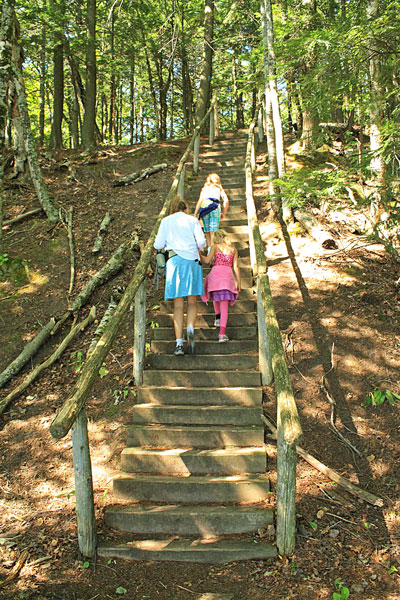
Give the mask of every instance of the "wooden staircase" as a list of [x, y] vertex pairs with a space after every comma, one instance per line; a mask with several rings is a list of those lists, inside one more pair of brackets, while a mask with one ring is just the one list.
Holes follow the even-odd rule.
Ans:
[[258, 350], [255, 299], [249, 257], [243, 166], [247, 137], [243, 134], [225, 134], [216, 141], [213, 147], [204, 149], [201, 158], [201, 171], [187, 195], [192, 212], [207, 173], [218, 172], [230, 200], [228, 215], [221, 226], [230, 233], [238, 248], [243, 288], [235, 305], [230, 310], [227, 331], [230, 342], [218, 344], [218, 330], [213, 327], [214, 317], [212, 303], [206, 306], [200, 301], [195, 335], [196, 356], [173, 356], [175, 345], [172, 317], [172, 302], [163, 303], [158, 313], [152, 317], [159, 325], [154, 331], [154, 337], [133, 413], [132, 423], [127, 427], [127, 446], [121, 455], [121, 472], [114, 480], [114, 496], [126, 503], [108, 509], [105, 516], [108, 526], [119, 531], [122, 539], [115, 543], [106, 542], [97, 549], [101, 556], [141, 560], [171, 560], [215, 563], [276, 556], [276, 548], [256, 534], [259, 529], [265, 529], [273, 519], [272, 511], [266, 508], [264, 503], [269, 490], [264, 443], [264, 428], [261, 420], [262, 394], [258, 369]]

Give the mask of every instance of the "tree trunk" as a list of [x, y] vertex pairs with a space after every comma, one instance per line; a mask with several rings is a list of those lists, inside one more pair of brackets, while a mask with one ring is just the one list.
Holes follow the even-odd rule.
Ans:
[[49, 221], [54, 222], [58, 222], [58, 211], [50, 199], [40, 168], [36, 150], [31, 130], [24, 83], [21, 71], [14, 66], [14, 79], [18, 100], [18, 106], [21, 118], [25, 145], [31, 176], [41, 205]]
[[[370, 150], [372, 156], [370, 166], [374, 190], [370, 210], [370, 216], [375, 222], [379, 222], [379, 209], [385, 188], [386, 167], [381, 153], [382, 149], [382, 125], [385, 107], [385, 91], [383, 83], [383, 67], [374, 38], [371, 36], [368, 42], [370, 57], [369, 67], [370, 83], [370, 101], [369, 105], [370, 119]], [[376, 19], [379, 15], [379, 4], [378, 0], [368, 0], [367, 11], [368, 18], [372, 21]]]
[[204, 29], [204, 43], [202, 67], [202, 71], [200, 77], [200, 82], [196, 105], [195, 118], [196, 125], [202, 120], [207, 110], [207, 106], [210, 96], [212, 71], [213, 53], [214, 52], [213, 45], [214, 15], [214, 0], [205, 0]]
[[96, 0], [87, 0], [87, 40], [86, 63], [86, 89], [85, 110], [82, 131], [82, 141], [85, 149], [89, 149], [95, 146], [95, 128], [96, 106], [96, 15]]
[[[160, 129], [160, 113], [156, 93], [153, 77], [152, 70], [149, 57], [148, 56], [148, 52], [145, 37], [142, 30], [142, 35], [145, 54], [150, 90], [153, 102], [154, 112], [154, 118], [156, 122], [156, 129], [158, 133]], [[143, 140], [143, 132], [140, 139]], [[143, 107], [141, 105], [141, 111], [143, 111]]]
[[184, 118], [185, 135], [189, 135], [193, 130], [193, 94], [189, 68], [186, 50], [186, 39], [184, 25], [184, 4], [182, 4], [181, 27], [181, 54], [182, 76], [182, 107]]
[[278, 173], [281, 179], [285, 174], [286, 169], [285, 164], [282, 124], [281, 119], [279, 101], [276, 84], [274, 42], [273, 20], [271, 0], [264, 0], [265, 4], [265, 21], [263, 18], [263, 29], [265, 28], [265, 32], [263, 31], [263, 37], [264, 49], [266, 42], [267, 53], [263, 55], [267, 57], [267, 70], [268, 82], [270, 90], [273, 115], [273, 121], [274, 125]]
[[53, 148], [61, 148], [63, 144], [62, 135], [63, 106], [64, 102], [64, 55], [63, 44], [62, 41], [55, 45], [53, 55], [54, 74], [53, 81], [54, 90], [53, 101], [53, 118], [51, 132], [51, 137], [50, 146]]
[[4, 0], [1, 11], [0, 40], [0, 148], [4, 147], [5, 141], [5, 133], [8, 116], [8, 96], [9, 84], [12, 77], [11, 61], [12, 53], [12, 41], [17, 36], [16, 31], [17, 23], [14, 8], [14, 0]]
[[236, 119], [236, 129], [244, 128], [245, 124], [244, 123], [243, 100], [243, 93], [239, 91], [238, 86], [238, 79], [240, 76], [240, 63], [238, 64], [236, 60], [235, 53], [232, 58], [232, 66], [233, 88], [233, 93], [235, 101]]
[[130, 73], [130, 120], [129, 124], [130, 140], [130, 144], [133, 145], [134, 143], [135, 125], [136, 115], [135, 92], [136, 85], [135, 64], [135, 57], [134, 54], [131, 58]]
[[[39, 119], [39, 146], [42, 147], [44, 143], [45, 114], [45, 104], [46, 82], [47, 61], [46, 48], [46, 22], [43, 18], [41, 29], [41, 38], [40, 61], [40, 90], [39, 92], [40, 96]], [[42, 8], [44, 14], [46, 10], [46, 0], [44, 0]]]
[[70, 110], [70, 126], [71, 144], [71, 148], [75, 149], [79, 147], [79, 116], [80, 114], [79, 109], [79, 105], [75, 94], [73, 91], [72, 98], [69, 104]]
[[111, 23], [110, 40], [111, 62], [110, 92], [110, 106], [109, 113], [108, 136], [109, 143], [114, 144], [116, 143], [116, 114], [117, 110], [116, 105], [116, 87], [115, 66], [114, 59], [115, 61], [114, 50], [114, 38], [115, 18], [115, 14], [112, 8]]
[[[27, 157], [25, 148], [22, 119], [18, 105], [17, 93], [13, 79], [10, 83], [9, 92], [11, 116], [11, 120], [13, 128], [14, 136], [10, 136], [10, 140], [14, 151], [14, 176], [16, 176], [20, 173], [25, 173]], [[12, 63], [22, 72], [23, 58], [23, 52], [19, 42], [20, 32], [18, 22], [16, 23], [16, 36], [12, 41], [12, 54], [11, 59]]]
[[266, 131], [268, 155], [268, 168], [269, 190], [272, 210], [276, 219], [281, 211], [281, 204], [279, 196], [279, 190], [274, 182], [278, 177], [278, 169], [275, 130], [273, 117], [272, 98], [271, 88], [269, 84], [270, 78], [270, 65], [268, 53], [267, 16], [267, 12], [265, 0], [261, 0], [260, 6], [261, 10], [263, 46], [264, 60], [265, 89], [266, 117]]

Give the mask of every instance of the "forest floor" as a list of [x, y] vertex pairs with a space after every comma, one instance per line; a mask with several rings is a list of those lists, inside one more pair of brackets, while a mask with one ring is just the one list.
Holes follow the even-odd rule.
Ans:
[[[198, 600], [208, 593], [234, 600], [295, 599], [337, 599], [394, 600], [400, 598], [400, 402], [365, 405], [368, 394], [376, 388], [400, 394], [400, 294], [394, 283], [400, 278], [400, 265], [380, 246], [344, 225], [327, 221], [339, 248], [327, 251], [299, 230], [291, 237], [295, 257], [288, 259], [288, 250], [275, 224], [271, 223], [265, 205], [265, 160], [259, 155], [257, 193], [262, 233], [270, 266], [270, 279], [304, 434], [302, 447], [352, 482], [383, 499], [383, 507], [372, 506], [344, 490], [304, 461], [299, 459], [297, 493], [298, 533], [294, 556], [268, 561], [248, 561], [219, 565], [159, 563], [138, 563], [101, 559], [86, 561], [78, 553], [70, 435], [58, 442], [50, 436], [49, 425], [72, 388], [95, 328], [89, 328], [66, 350], [65, 354], [19, 397], [0, 418], [0, 598], [10, 600], [103, 600], [124, 597], [134, 600]], [[152, 228], [186, 143], [179, 141], [128, 148], [105, 148], [86, 156], [73, 151], [45, 151], [39, 159], [51, 195], [66, 212], [72, 205], [77, 275], [72, 299], [134, 229], [145, 243]], [[64, 225], [49, 226], [42, 214], [3, 229], [7, 256], [3, 258], [5, 273], [0, 281], [0, 372], [51, 317], [60, 317], [68, 305], [70, 266], [67, 234]], [[118, 471], [119, 454], [125, 443], [125, 428], [134, 399], [132, 375], [132, 313], [129, 314], [106, 360], [102, 376], [97, 379], [87, 407], [99, 539], [111, 536], [103, 520], [104, 507], [112, 503], [112, 478]], [[6, 182], [5, 220], [38, 206], [30, 180], [20, 178]], [[126, 286], [132, 276], [140, 253], [134, 250], [124, 269], [112, 281], [99, 288], [91, 299], [100, 319], [113, 293]], [[165, 161], [169, 168], [131, 186], [112, 187], [116, 177]], [[101, 220], [108, 209], [113, 218], [100, 253], [96, 258], [91, 251]], [[276, 447], [271, 439], [266, 437], [272, 487], [270, 503], [274, 503]], [[46, 343], [28, 367], [38, 364], [51, 353], [69, 328]], [[352, 451], [332, 429], [330, 397], [336, 402], [338, 431], [357, 449]], [[273, 388], [265, 388], [265, 412], [274, 421], [276, 411]], [[158, 304], [161, 294], [152, 281], [148, 286], [148, 307]], [[21, 570], [7, 583], [24, 549], [30, 553]], [[26, 371], [3, 388], [2, 397], [21, 381]], [[90, 306], [83, 308], [79, 318], [86, 316]], [[257, 536], [271, 535], [271, 530], [258, 532]], [[149, 331], [155, 325], [149, 313]]]

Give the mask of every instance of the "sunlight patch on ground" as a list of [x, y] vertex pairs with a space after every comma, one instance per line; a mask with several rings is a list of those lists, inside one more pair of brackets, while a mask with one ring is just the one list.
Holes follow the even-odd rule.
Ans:
[[16, 295], [27, 294], [32, 294], [36, 292], [39, 286], [46, 284], [49, 281], [48, 276], [35, 272], [30, 271], [29, 275], [30, 283], [24, 286], [17, 290]]

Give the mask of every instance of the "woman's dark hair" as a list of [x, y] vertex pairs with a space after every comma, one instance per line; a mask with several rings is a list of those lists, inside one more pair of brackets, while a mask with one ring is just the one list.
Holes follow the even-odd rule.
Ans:
[[188, 205], [187, 205], [186, 201], [176, 194], [172, 199], [170, 205], [169, 214], [171, 214], [188, 209]]

